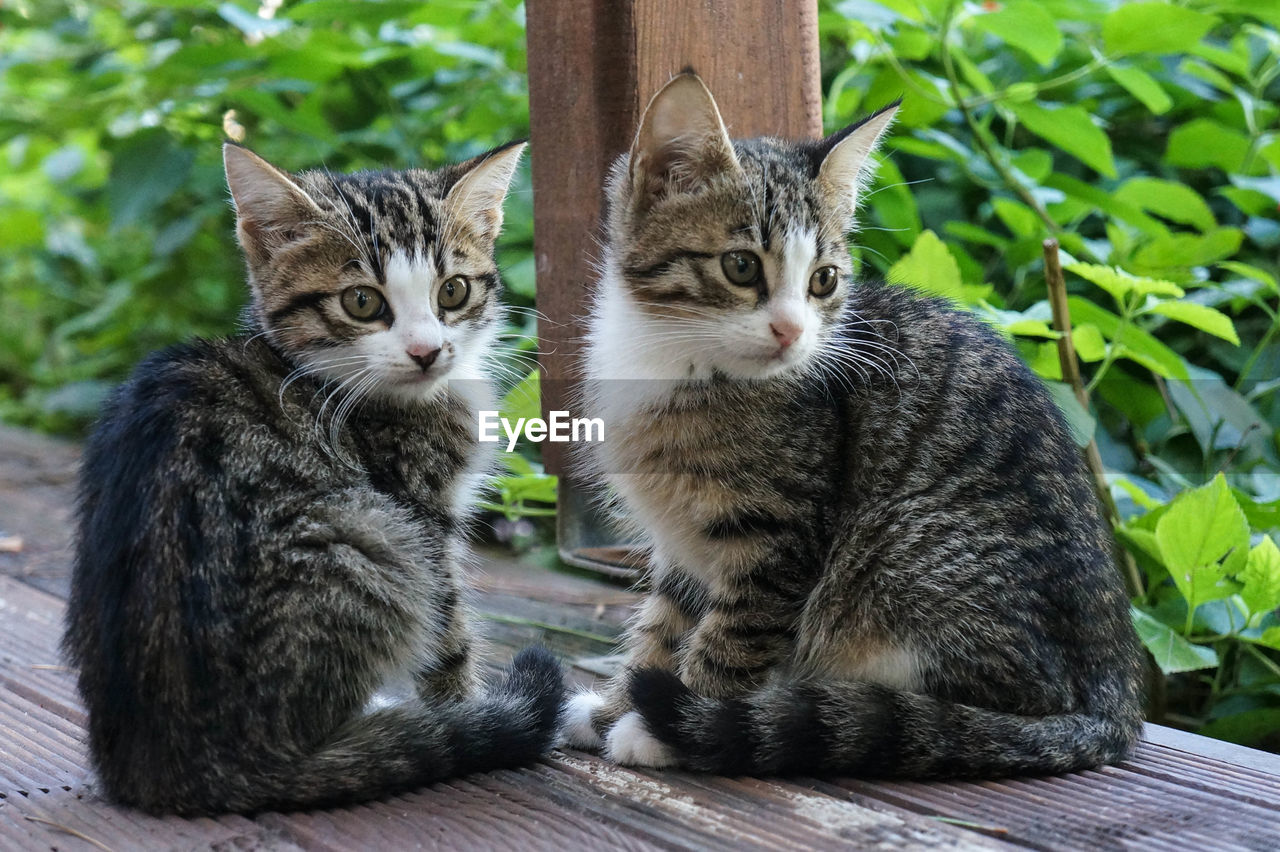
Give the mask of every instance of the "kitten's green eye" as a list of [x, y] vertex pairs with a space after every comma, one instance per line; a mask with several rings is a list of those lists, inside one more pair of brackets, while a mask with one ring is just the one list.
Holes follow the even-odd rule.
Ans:
[[343, 291], [341, 295], [341, 304], [350, 316], [361, 321], [371, 321], [381, 316], [385, 308], [385, 300], [379, 292], [371, 287], [361, 286], [352, 286]]
[[815, 296], [820, 298], [830, 295], [835, 289], [839, 280], [838, 272], [835, 267], [821, 267], [812, 274], [809, 285], [810, 292]]
[[743, 286], [755, 284], [759, 277], [761, 265], [758, 257], [753, 253], [746, 251], [731, 251], [723, 255], [721, 259], [722, 270], [730, 282]]
[[464, 276], [455, 276], [448, 279], [441, 285], [438, 295], [438, 302], [441, 308], [448, 310], [453, 310], [459, 308], [467, 302], [470, 294], [470, 283]]

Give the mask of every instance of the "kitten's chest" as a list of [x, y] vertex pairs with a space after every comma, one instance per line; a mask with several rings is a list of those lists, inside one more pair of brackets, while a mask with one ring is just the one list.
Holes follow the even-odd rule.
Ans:
[[460, 418], [442, 414], [424, 424], [410, 420], [368, 423], [353, 439], [363, 468], [371, 485], [410, 507], [418, 514], [433, 518], [450, 517], [464, 508], [458, 504], [466, 490], [464, 486], [482, 464], [475, 442]]
[[[606, 478], [624, 502], [630, 516], [653, 542], [657, 562], [677, 563], [711, 581], [757, 561], [770, 544], [767, 538], [724, 536], [724, 529], [737, 519], [770, 511], [784, 502], [791, 471], [778, 466], [796, 462], [789, 447], [791, 430], [803, 424], [787, 424], [787, 406], [768, 394], [681, 399], [681, 404], [619, 413], [609, 424], [606, 442], [601, 449]], [[780, 510], [783, 517], [794, 517], [794, 503]]]

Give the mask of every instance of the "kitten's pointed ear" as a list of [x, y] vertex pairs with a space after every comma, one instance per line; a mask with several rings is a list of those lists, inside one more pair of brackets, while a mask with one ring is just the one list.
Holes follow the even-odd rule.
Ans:
[[223, 148], [225, 172], [237, 215], [237, 236], [250, 262], [256, 265], [266, 261], [275, 249], [291, 240], [304, 223], [321, 214], [320, 209], [307, 193], [286, 173], [245, 148], [227, 143]]
[[521, 141], [498, 148], [464, 163], [458, 167], [467, 171], [450, 189], [446, 197], [446, 202], [457, 216], [470, 222], [480, 234], [491, 240], [496, 240], [503, 221], [503, 202], [526, 145]]
[[664, 195], [687, 191], [715, 174], [741, 170], [730, 139], [711, 93], [696, 74], [686, 72], [676, 77], [653, 96], [644, 113], [630, 154], [629, 171], [635, 199], [643, 205]]
[[817, 164], [817, 179], [827, 202], [840, 209], [847, 209], [848, 215], [852, 215], [862, 190], [872, 175], [874, 162], [870, 156], [896, 116], [900, 102], [895, 102], [864, 120], [830, 136], [819, 144], [814, 153]]

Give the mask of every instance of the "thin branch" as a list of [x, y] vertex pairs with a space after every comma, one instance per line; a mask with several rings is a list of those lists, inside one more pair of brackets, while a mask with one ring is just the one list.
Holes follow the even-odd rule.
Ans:
[[956, 5], [953, 1], [948, 7], [940, 38], [940, 45], [942, 62], [954, 104], [960, 111], [982, 154], [1008, 188], [1014, 192], [1044, 222], [1050, 233], [1058, 233], [1063, 230], [1039, 201], [1013, 174], [987, 140], [984, 130], [977, 121], [966, 99], [963, 95], [947, 41], [950, 33]]
[[113, 852], [110, 847], [78, 830], [43, 817], [30, 815], [24, 815], [25, 820], [44, 825], [84, 841], [106, 852]]
[[[1046, 279], [1055, 330], [1061, 334], [1057, 342], [1059, 358], [1064, 379], [1070, 384], [1078, 401], [1085, 410], [1089, 410], [1090, 400], [1082, 380], [1072, 338], [1072, 329], [1065, 282], [1060, 262], [1058, 241], [1049, 238], [1043, 243]], [[1120, 523], [1119, 512], [1110, 493], [1096, 440], [1091, 439], [1084, 452], [1085, 461], [1094, 480], [1095, 491], [1109, 522], [1115, 527]], [[1143, 593], [1143, 584], [1135, 561], [1130, 553], [1117, 542], [1115, 555], [1130, 596], [1137, 597]]]

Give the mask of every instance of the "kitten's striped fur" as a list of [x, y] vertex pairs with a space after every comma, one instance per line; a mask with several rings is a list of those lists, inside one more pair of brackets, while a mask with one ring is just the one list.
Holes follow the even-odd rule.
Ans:
[[[821, 772], [924, 778], [1063, 771], [1120, 760], [1140, 731], [1139, 652], [1103, 522], [1075, 447], [1045, 389], [995, 333], [969, 315], [899, 287], [853, 282], [846, 240], [870, 153], [892, 117], [892, 108], [822, 142], [729, 141], [710, 95], [696, 77], [685, 74], [653, 98], [633, 149], [612, 173], [604, 271], [590, 322], [585, 409], [608, 423], [608, 441], [595, 447], [591, 464], [653, 547], [651, 589], [626, 640], [627, 663], [601, 695], [581, 694], [569, 704], [568, 737], [581, 746], [601, 744], [618, 761], [732, 773]], [[747, 287], [732, 283], [722, 258], [730, 251], [752, 252], [761, 272]], [[819, 272], [836, 269], [835, 291], [820, 297]]]
[[[563, 692], [559, 667], [544, 651], [526, 651], [497, 690], [481, 689], [459, 574], [473, 481], [490, 463], [474, 441], [474, 409], [489, 393], [483, 365], [501, 320], [493, 252], [505, 192], [522, 145], [434, 172], [287, 175], [242, 148], [227, 147], [226, 164], [253, 293], [246, 334], [174, 347], [148, 359], [109, 401], [84, 455], [77, 550], [65, 640], [89, 714], [89, 747], [103, 790], [112, 799], [153, 812], [203, 813], [310, 807], [368, 799], [454, 774], [531, 761], [548, 746]], [[355, 286], [384, 313], [362, 321], [344, 307], [344, 292]], [[469, 297], [452, 311], [442, 306], [446, 283], [460, 275], [470, 280]], [[377, 689], [403, 676], [411, 697], [398, 703], [371, 702]]]

